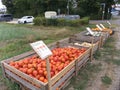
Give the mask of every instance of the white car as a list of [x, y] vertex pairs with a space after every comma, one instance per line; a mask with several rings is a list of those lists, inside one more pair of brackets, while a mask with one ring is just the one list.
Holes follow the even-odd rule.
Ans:
[[119, 11], [113, 11], [110, 13], [114, 16], [118, 16], [119, 15]]
[[25, 16], [20, 19], [18, 19], [18, 23], [20, 24], [21, 23], [25, 24], [26, 23], [32, 23], [34, 18], [33, 16]]
[[115, 10], [120, 11], [120, 4], [116, 4], [115, 6]]

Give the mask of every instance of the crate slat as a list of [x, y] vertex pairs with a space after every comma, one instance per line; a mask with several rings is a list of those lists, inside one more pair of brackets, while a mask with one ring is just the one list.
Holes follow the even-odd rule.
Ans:
[[41, 89], [34, 86], [25, 80], [21, 78], [17, 75], [6, 69], [5, 71], [6, 71], [7, 76], [12, 78], [16, 80], [16, 81], [20, 83], [31, 90], [41, 90]]
[[38, 86], [40, 86], [40, 88], [43, 84], [45, 87], [46, 84], [32, 77], [31, 77], [28, 75], [22, 72], [11, 66], [5, 63], [4, 64], [4, 68], [5, 68], [13, 72], [19, 76], [20, 76], [29, 81], [30, 82], [32, 82]]
[[83, 54], [79, 56], [77, 60], [78, 60], [78, 63], [81, 59], [82, 61], [82, 57], [83, 59], [86, 55], [90, 55], [91, 48], [88, 48]]
[[64, 74], [65, 76], [65, 72], [66, 74], [74, 65], [75, 67], [75, 61], [73, 61], [61, 71], [56, 75], [52, 78], [51, 79], [51, 83], [52, 85], [56, 83]]
[[65, 80], [69, 78], [73, 73], [74, 75], [75, 67], [74, 67], [64, 75], [54, 86], [53, 84], [52, 90], [56, 90], [57, 86], [58, 87], [63, 83], [65, 83]]

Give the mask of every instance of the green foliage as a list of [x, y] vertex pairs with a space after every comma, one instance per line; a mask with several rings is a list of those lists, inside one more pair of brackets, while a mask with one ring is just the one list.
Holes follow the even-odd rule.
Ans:
[[57, 20], [58, 22], [58, 26], [65, 26], [66, 24], [65, 25], [66, 20], [61, 18]]
[[34, 25], [45, 25], [46, 23], [46, 19], [43, 17], [36, 17], [33, 22], [34, 22]]
[[89, 24], [89, 19], [91, 18], [87, 17], [83, 17], [85, 18], [80, 19], [80, 24], [82, 25]]
[[81, 19], [73, 20], [57, 19], [46, 19], [43, 17], [36, 17], [34, 20], [34, 24], [37, 25], [51, 26], [74, 26], [72, 27], [76, 26], [85, 25], [89, 23], [89, 17], [85, 17]]
[[106, 75], [102, 77], [101, 78], [102, 82], [105, 84], [110, 85], [112, 82], [111, 78]]
[[101, 55], [101, 51], [99, 49], [94, 55], [95, 60], [98, 60], [99, 59]]
[[80, 26], [80, 19], [76, 20], [67, 20], [65, 21], [65, 25], [70, 26]]
[[[36, 16], [41, 15], [43, 16], [45, 11], [55, 11], [57, 12], [59, 8], [60, 10], [60, 14], [67, 14], [68, 12], [68, 7], [67, 9], [68, 2], [69, 0], [35, 0], [37, 1], [31, 0], [3, 0], [3, 3], [7, 6], [8, 12], [14, 15], [14, 17], [21, 17], [25, 15], [31, 15]], [[75, 0], [70, 0], [69, 4], [69, 14], [73, 15], [74, 14], [80, 15], [81, 17], [90, 16], [92, 18], [94, 17], [91, 15], [95, 15], [94, 19], [96, 19], [95, 17], [101, 13], [102, 13], [102, 9], [103, 11], [101, 4], [102, 3], [104, 2], [106, 4], [105, 11], [105, 18], [107, 18], [108, 7], [109, 9], [113, 3], [114, 5], [114, 0], [76, 0], [77, 4], [77, 7], [75, 8], [73, 8], [74, 4], [73, 4]]]
[[20, 88], [19, 84], [16, 83], [9, 80], [10, 79], [5, 79], [4, 81], [8, 88], [8, 90], [20, 90]]
[[49, 26], [57, 26], [58, 24], [58, 23], [57, 19], [46, 19], [46, 24], [44, 25]]
[[119, 66], [120, 66], [120, 59], [116, 59], [112, 60], [113, 63]]

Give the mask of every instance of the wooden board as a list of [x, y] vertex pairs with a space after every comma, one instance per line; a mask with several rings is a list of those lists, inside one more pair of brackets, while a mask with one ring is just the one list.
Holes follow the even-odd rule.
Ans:
[[31, 90], [45, 90], [41, 88], [39, 88], [35, 86], [31, 83], [30, 83], [27, 81], [23, 79], [17, 75], [6, 69], [5, 68], [6, 75], [7, 77], [15, 80], [15, 82], [21, 84]]
[[71, 69], [75, 66], [75, 60], [73, 61], [61, 71], [51, 79], [51, 84], [53, 85], [54, 84], [62, 77]]

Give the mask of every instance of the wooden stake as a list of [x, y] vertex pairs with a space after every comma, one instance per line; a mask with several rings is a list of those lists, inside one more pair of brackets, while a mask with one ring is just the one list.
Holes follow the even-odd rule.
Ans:
[[46, 61], [47, 72], [48, 84], [48, 90], [52, 90], [51, 87], [51, 80], [50, 67], [49, 58], [47, 58]]
[[92, 37], [92, 43], [91, 41], [92, 46], [91, 44], [91, 49], [90, 60], [92, 63], [93, 55], [93, 45], [94, 37]]
[[60, 46], [60, 42], [58, 42], [60, 41], [56, 42], [56, 47], [59, 48]]
[[78, 58], [75, 62], [75, 76], [79, 75], [78, 74]]
[[99, 46], [99, 50], [100, 49], [102, 42], [102, 36], [100, 36]]

